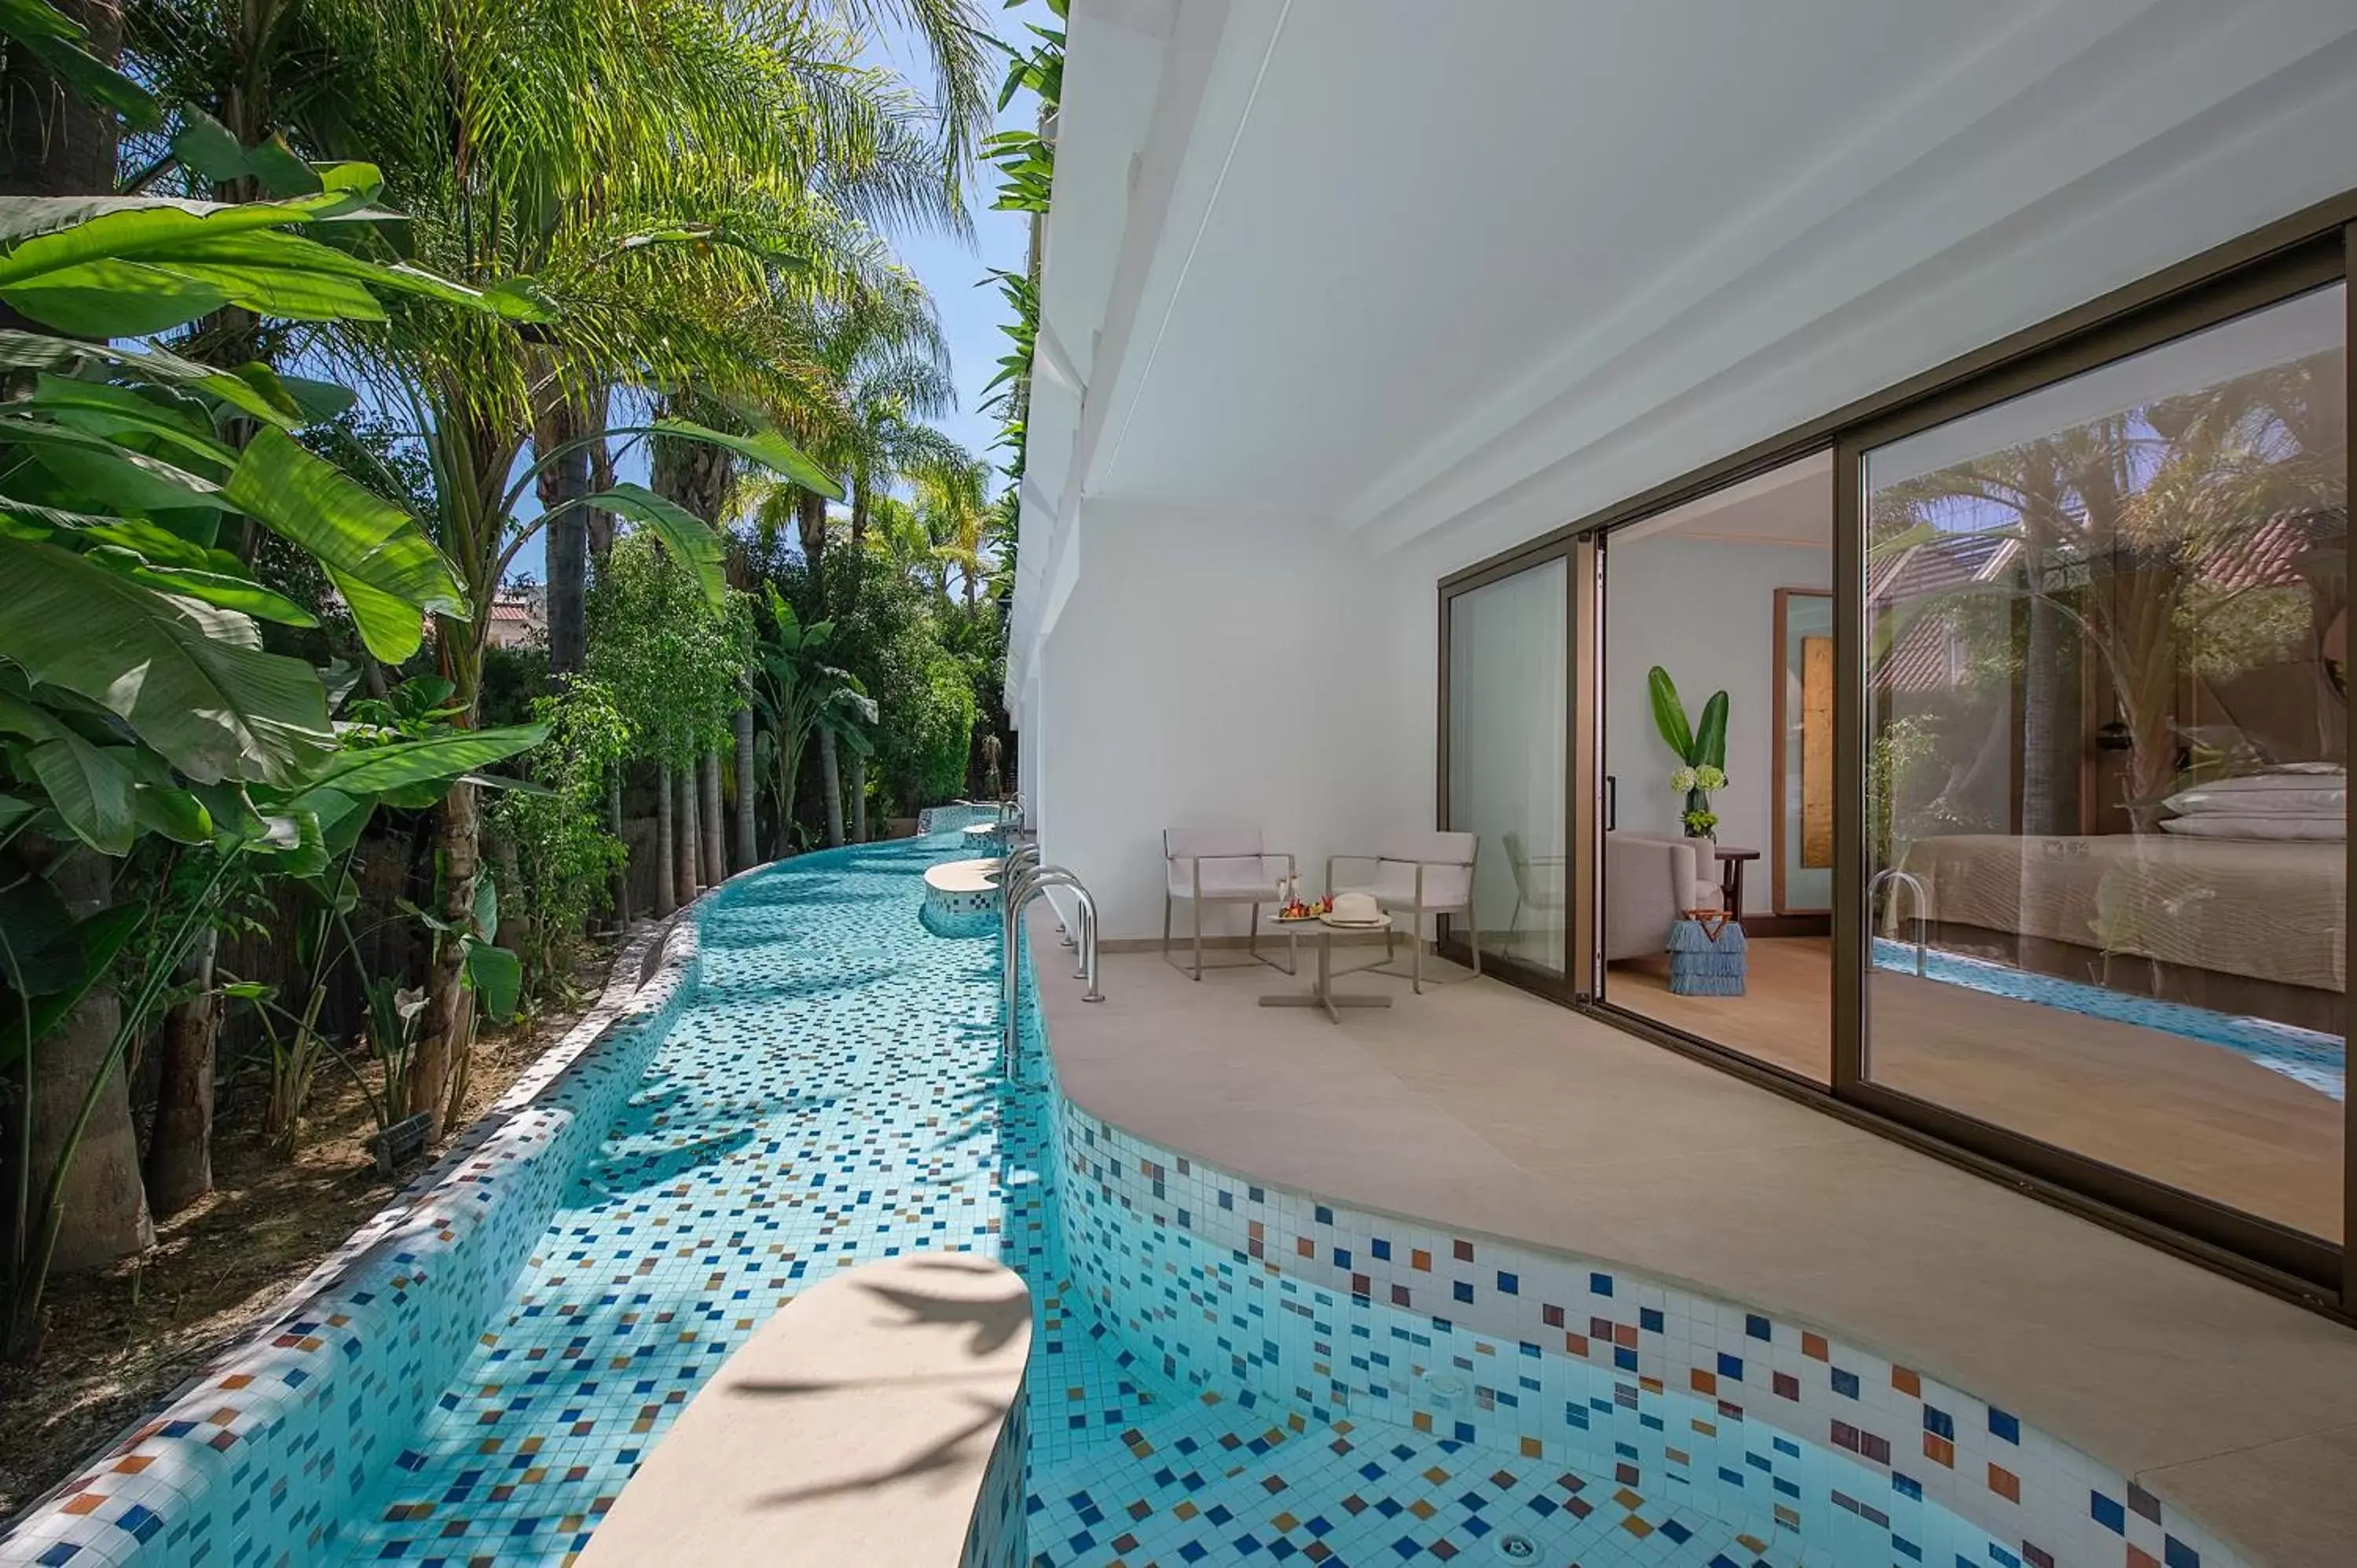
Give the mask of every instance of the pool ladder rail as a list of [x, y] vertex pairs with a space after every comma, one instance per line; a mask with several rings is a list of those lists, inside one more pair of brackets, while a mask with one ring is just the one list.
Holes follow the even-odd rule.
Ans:
[[[1924, 911], [1928, 897], [1927, 890], [1921, 877], [1896, 866], [1878, 871], [1868, 885], [1868, 914], [1870, 922], [1878, 900], [1888, 887], [1902, 888], [1910, 895], [1916, 976], [1924, 977], [1927, 968], [1927, 918]], [[1898, 917], [1898, 899], [1895, 892], [1891, 897], [1890, 916], [1895, 926]]]
[[1076, 874], [1062, 866], [1043, 864], [1037, 845], [1026, 845], [1007, 854], [1001, 869], [1002, 993], [1001, 997], [1002, 1044], [1001, 1071], [1011, 1082], [1019, 1075], [1019, 944], [1023, 909], [1052, 887], [1071, 890], [1079, 914], [1075, 977], [1086, 983], [1082, 1001], [1093, 1003], [1104, 1000], [1099, 985], [1098, 916], [1094, 898]]

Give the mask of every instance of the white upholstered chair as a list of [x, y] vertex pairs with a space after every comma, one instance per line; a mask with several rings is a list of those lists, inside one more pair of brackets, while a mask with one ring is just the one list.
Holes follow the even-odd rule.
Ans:
[[1607, 961], [1654, 956], [1663, 952], [1671, 925], [1686, 910], [1721, 908], [1722, 896], [1710, 839], [1659, 838], [1616, 830], [1606, 834], [1605, 945]]
[[1166, 828], [1162, 838], [1166, 865], [1166, 896], [1162, 951], [1165, 961], [1178, 968], [1169, 952], [1175, 903], [1183, 899], [1190, 904], [1193, 961], [1191, 977], [1199, 981], [1202, 974], [1202, 914], [1205, 905], [1246, 905], [1251, 908], [1247, 951], [1257, 961], [1257, 923], [1261, 907], [1278, 902], [1280, 886], [1297, 877], [1295, 856], [1268, 851], [1260, 828], [1235, 824], [1212, 824], [1189, 828]]
[[[1415, 992], [1421, 993], [1422, 924], [1424, 917], [1460, 913], [1470, 922], [1478, 836], [1469, 832], [1434, 832], [1396, 837], [1385, 843], [1376, 855], [1339, 855], [1329, 857], [1326, 884], [1330, 894], [1359, 893], [1372, 895], [1387, 914], [1407, 915], [1412, 937], [1411, 979]], [[1372, 871], [1363, 881], [1337, 882], [1337, 866], [1346, 865]], [[1480, 973], [1479, 932], [1469, 932], [1473, 973]], [[1391, 955], [1391, 933], [1386, 933], [1386, 961]]]

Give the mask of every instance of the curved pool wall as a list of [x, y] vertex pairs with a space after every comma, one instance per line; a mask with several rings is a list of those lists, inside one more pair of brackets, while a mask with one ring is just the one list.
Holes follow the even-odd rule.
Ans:
[[560, 1563], [583, 1543], [641, 1455], [715, 1368], [814, 1273], [931, 1246], [995, 1252], [1026, 1275], [1039, 1311], [1027, 1396], [1028, 1502], [1019, 1511], [986, 1487], [971, 1556], [1065, 1564], [1302, 1560], [1337, 1565], [1473, 1560], [1687, 1564], [1790, 1563], [2234, 1565], [2222, 1544], [2113, 1472], [1985, 1402], [1817, 1329], [1615, 1268], [1264, 1187], [1140, 1140], [1061, 1098], [1027, 1002], [1023, 1088], [996, 1082], [996, 939], [940, 939], [919, 924], [923, 865], [963, 851], [954, 817], [928, 840], [811, 854], [732, 881], [680, 923], [654, 978], [608, 1023], [571, 1036], [421, 1181], [315, 1274], [307, 1294], [18, 1521], [0, 1562], [60, 1563]]

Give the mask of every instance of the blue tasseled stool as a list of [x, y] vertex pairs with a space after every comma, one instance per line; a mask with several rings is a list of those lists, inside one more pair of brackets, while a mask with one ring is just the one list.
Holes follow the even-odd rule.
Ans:
[[1695, 910], [1674, 922], [1665, 943], [1670, 963], [1670, 988], [1674, 994], [1699, 996], [1741, 996], [1746, 990], [1747, 942], [1742, 927], [1718, 910]]

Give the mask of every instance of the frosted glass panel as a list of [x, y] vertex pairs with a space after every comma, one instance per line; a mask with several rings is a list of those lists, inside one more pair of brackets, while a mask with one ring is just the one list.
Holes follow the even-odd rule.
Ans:
[[1449, 829], [1479, 835], [1473, 926], [1482, 952], [1561, 974], [1566, 950], [1566, 779], [1567, 565], [1559, 559], [1456, 597], [1449, 611]]

